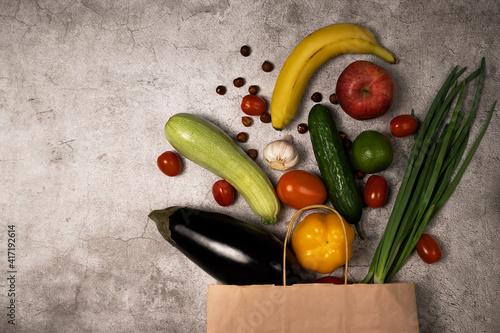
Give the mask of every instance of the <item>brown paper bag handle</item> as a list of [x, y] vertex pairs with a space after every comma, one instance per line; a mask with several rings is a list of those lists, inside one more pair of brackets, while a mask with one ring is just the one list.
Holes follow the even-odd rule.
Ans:
[[[323, 211], [335, 213], [339, 218], [341, 222], [343, 220], [342, 216], [334, 209], [328, 206], [324, 205], [310, 205], [296, 211], [289, 222], [284, 242], [283, 261], [283, 285], [286, 286], [286, 254], [287, 244], [291, 235], [293, 227], [297, 218], [302, 212], [315, 209], [323, 210]], [[342, 223], [342, 226], [344, 234], [345, 243], [346, 247], [345, 248], [346, 262], [344, 266], [344, 273], [343, 271], [344, 279], [344, 284], [347, 284], [348, 255], [348, 248], [349, 246], [347, 238], [347, 234], [344, 223]]]

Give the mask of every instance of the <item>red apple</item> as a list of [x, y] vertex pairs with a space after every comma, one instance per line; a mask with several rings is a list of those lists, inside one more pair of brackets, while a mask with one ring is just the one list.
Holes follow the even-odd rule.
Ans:
[[364, 120], [378, 117], [386, 113], [392, 105], [393, 101], [395, 86], [394, 82], [390, 74], [383, 68], [369, 61], [356, 61], [347, 66], [341, 74], [336, 85], [336, 96], [339, 104], [344, 111], [353, 118], [359, 120]]

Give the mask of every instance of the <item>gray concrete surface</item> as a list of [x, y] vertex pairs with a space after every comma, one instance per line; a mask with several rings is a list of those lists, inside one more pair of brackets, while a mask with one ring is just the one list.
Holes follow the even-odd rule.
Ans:
[[[0, 234], [0, 297], [1, 301], [0, 332], [204, 332], [206, 328], [206, 290], [212, 279], [163, 240], [147, 216], [151, 210], [179, 204], [223, 212], [259, 224], [240, 196], [230, 208], [216, 206], [209, 190], [217, 177], [183, 158], [184, 170], [177, 178], [167, 178], [156, 167], [156, 157], [164, 151], [172, 149], [162, 133], [168, 117], [178, 112], [193, 112], [214, 121], [232, 135], [245, 130], [240, 122], [239, 102], [250, 84], [258, 84], [264, 97], [270, 100], [278, 71], [291, 50], [306, 34], [326, 25], [339, 22], [357, 22], [371, 29], [382, 45], [395, 53], [401, 62], [391, 66], [370, 55], [346, 55], [331, 61], [320, 68], [309, 84], [297, 116], [283, 134], [258, 121], [248, 129], [249, 141], [241, 146], [262, 151], [265, 144], [286, 134], [292, 134], [303, 158], [297, 168], [317, 172], [308, 136], [296, 133], [295, 126], [306, 119], [313, 91], [323, 92], [325, 104], [341, 71], [354, 60], [367, 59], [383, 66], [394, 76], [397, 88], [395, 102], [389, 114], [368, 122], [352, 121], [335, 106], [339, 127], [352, 138], [369, 128], [387, 133], [391, 117], [414, 110], [421, 120], [448, 72], [455, 64], [475, 69], [484, 55], [487, 61], [487, 77], [473, 136], [477, 134], [493, 101], [500, 98], [500, 3], [496, 0], [423, 2], [419, 1], [288, 1], [277, 4], [271, 1], [105, 1], [95, 0], [31, 1], [1, 0], [0, 5], [0, 168], [1, 172], [0, 213], [3, 230]], [[427, 228], [440, 242], [444, 256], [438, 264], [426, 265], [413, 254], [395, 280], [416, 282], [420, 332], [500, 332], [499, 270], [500, 194], [498, 178], [500, 125], [498, 109], [483, 141], [455, 193]], [[353, 280], [363, 278], [391, 210], [413, 140], [391, 138], [396, 156], [394, 164], [382, 174], [388, 179], [391, 191], [388, 204], [379, 210], [366, 209], [361, 223], [369, 240], [356, 242], [349, 272]], [[11, 283], [8, 262], [8, 225], [15, 225], [15, 296], [8, 296]], [[282, 237], [292, 210], [283, 208], [278, 222], [268, 229]], [[232, 80], [240, 75], [248, 80], [245, 88], [233, 88]], [[265, 74], [259, 67], [265, 59], [274, 63], [275, 70]], [[238, 52], [243, 44], [252, 46], [252, 55], [244, 59]], [[15, 326], [8, 323], [11, 298], [15, 301]], [[225, 84], [229, 91], [223, 97], [215, 94], [215, 86]], [[275, 184], [282, 173], [265, 169]]]

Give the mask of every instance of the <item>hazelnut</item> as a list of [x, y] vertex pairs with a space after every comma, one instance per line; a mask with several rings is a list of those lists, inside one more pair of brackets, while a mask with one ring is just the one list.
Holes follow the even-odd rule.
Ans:
[[249, 56], [251, 52], [250, 47], [247, 45], [243, 45], [240, 50], [241, 55], [243, 55], [245, 57]]
[[220, 85], [216, 87], [216, 93], [220, 95], [224, 95], [225, 94], [227, 90], [225, 86], [221, 85]]
[[297, 131], [301, 134], [303, 134], [307, 132], [308, 130], [308, 125], [305, 123], [301, 123], [297, 125]]
[[245, 82], [244, 78], [240, 77], [239, 77], [233, 80], [233, 82], [234, 86], [240, 88], [238, 87], [242, 87], [245, 83]]
[[336, 94], [334, 93], [330, 95], [329, 98], [330, 102], [333, 104], [338, 104], [338, 99], [337, 101]]
[[250, 86], [249, 87], [248, 92], [252, 95], [256, 95], [258, 93], [259, 89], [260, 88], [256, 85], [252, 85]]
[[311, 97], [312, 101], [313, 101], [317, 103], [321, 102], [322, 100], [322, 94], [318, 92], [314, 92], [316, 93], [313, 93]]
[[246, 127], [247, 127], [251, 126], [253, 122], [252, 118], [247, 116], [243, 116], [242, 119], [242, 124]]
[[261, 122], [266, 123], [267, 123], [271, 122], [271, 117], [269, 113], [265, 112], [266, 113], [263, 113], [260, 117]]
[[347, 138], [346, 138], [342, 140], [343, 145], [345, 149], [346, 150], [350, 150], [352, 147], [352, 141]]
[[258, 154], [257, 150], [255, 149], [249, 149], [247, 152], [248, 156], [253, 160], [255, 160]]
[[365, 173], [360, 170], [355, 170], [355, 174], [354, 175], [356, 179], [360, 180], [364, 178], [365, 177]]
[[262, 66], [262, 70], [265, 72], [269, 72], [273, 70], [273, 64], [267, 60], [263, 62]]
[[237, 140], [240, 142], [247, 142], [248, 138], [248, 134], [243, 132], [241, 132], [237, 134]]

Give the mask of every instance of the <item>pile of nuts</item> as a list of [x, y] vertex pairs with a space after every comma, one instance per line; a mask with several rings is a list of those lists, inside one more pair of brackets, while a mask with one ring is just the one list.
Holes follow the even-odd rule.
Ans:
[[[266, 60], [262, 63], [261, 67], [264, 72], [270, 72], [274, 69], [274, 65], [268, 60]], [[242, 77], [238, 77], [233, 80], [234, 87], [239, 88], [243, 87], [246, 83], [246, 79]], [[247, 45], [243, 45], [240, 49], [240, 54], [245, 57], [250, 56], [251, 52], [251, 48]], [[252, 117], [247, 116], [243, 116], [241, 120], [244, 127], [248, 127], [252, 126], [253, 122]], [[248, 142], [248, 133], [244, 132], [241, 132], [237, 134], [236, 138], [238, 142]], [[254, 84], [249, 86], [248, 91], [249, 95], [257, 95], [260, 90], [259, 86]], [[259, 118], [262, 123], [271, 123], [271, 117], [268, 112], [264, 112]], [[216, 86], [216, 93], [220, 95], [225, 95], [227, 91], [226, 86], [222, 85]], [[248, 149], [247, 154], [254, 160], [257, 156], [257, 150], [253, 149]]]
[[[274, 65], [270, 61], [266, 60], [262, 63], [261, 67], [264, 72], [270, 72], [274, 69]], [[245, 77], [238, 77], [233, 80], [234, 87], [239, 88], [243, 87], [246, 83]], [[262, 123], [271, 123], [271, 114], [267, 111], [262, 113], [259, 118]], [[240, 49], [240, 54], [245, 57], [251, 56], [251, 48], [247, 45], [243, 45]], [[248, 127], [252, 126], [253, 122], [252, 118], [248, 116], [243, 116], [241, 119], [243, 126]], [[254, 84], [249, 86], [248, 91], [249, 95], [257, 95], [260, 90], [259, 86]], [[242, 142], [248, 142], [248, 134], [244, 132], [239, 132], [236, 137], [237, 141]], [[308, 125], [305, 123], [300, 123], [297, 127], [298, 133], [303, 134], [308, 132]], [[312, 101], [318, 103], [322, 101], [322, 94], [319, 92], [314, 92], [311, 97]], [[218, 85], [216, 88], [216, 93], [220, 95], [225, 95], [227, 92], [227, 88], [223, 85]], [[246, 151], [253, 160], [257, 157], [257, 150], [253, 149]], [[338, 104], [335, 94], [334, 93], [329, 96], [329, 101], [333, 104]]]

